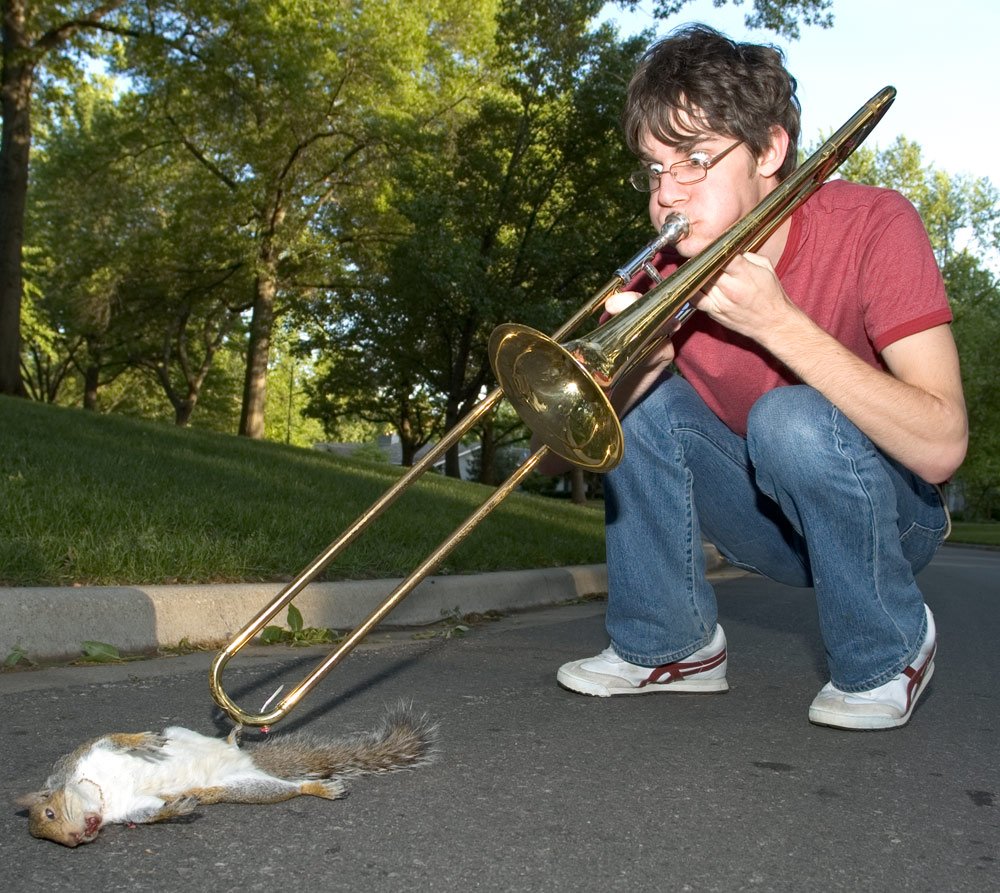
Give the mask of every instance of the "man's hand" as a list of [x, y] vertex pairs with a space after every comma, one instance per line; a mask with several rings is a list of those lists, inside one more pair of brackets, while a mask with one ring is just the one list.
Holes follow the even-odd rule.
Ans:
[[640, 292], [629, 291], [613, 293], [605, 302], [605, 311], [611, 316], [615, 316], [635, 303], [642, 295]]
[[760, 254], [746, 253], [731, 260], [707, 288], [691, 301], [695, 306], [723, 326], [766, 346], [766, 336], [788, 315], [802, 313], [789, 299], [776, 275], [771, 262]]
[[[618, 381], [614, 384], [609, 394], [613, 406], [619, 417], [624, 415], [646, 392], [660, 376], [665, 368], [673, 361], [675, 353], [673, 345], [669, 338], [665, 337], [655, 346]], [[632, 305], [643, 295], [638, 292], [625, 291], [617, 293], [609, 297], [605, 303], [605, 310], [612, 316], [616, 315]]]

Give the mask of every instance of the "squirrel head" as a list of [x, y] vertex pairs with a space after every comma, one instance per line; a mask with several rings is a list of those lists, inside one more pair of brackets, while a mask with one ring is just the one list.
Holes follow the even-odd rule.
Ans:
[[91, 842], [97, 837], [103, 823], [98, 804], [89, 798], [81, 786], [72, 785], [54, 790], [42, 790], [25, 795], [17, 800], [18, 805], [28, 807], [29, 831], [32, 836], [53, 841], [69, 847]]

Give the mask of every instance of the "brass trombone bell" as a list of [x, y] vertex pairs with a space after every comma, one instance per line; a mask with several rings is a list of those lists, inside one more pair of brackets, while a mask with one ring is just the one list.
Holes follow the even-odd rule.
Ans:
[[490, 335], [489, 360], [504, 393], [528, 428], [550, 449], [572, 463], [594, 471], [610, 471], [621, 459], [624, 448], [621, 427], [606, 392], [656, 344], [664, 331], [671, 332], [695, 309], [690, 302], [735, 256], [759, 247], [860, 145], [892, 104], [897, 91], [889, 85], [876, 94], [811, 156], [744, 217], [701, 252], [681, 265], [675, 272], [655, 284], [643, 297], [588, 335], [565, 344], [520, 324], [502, 324]]

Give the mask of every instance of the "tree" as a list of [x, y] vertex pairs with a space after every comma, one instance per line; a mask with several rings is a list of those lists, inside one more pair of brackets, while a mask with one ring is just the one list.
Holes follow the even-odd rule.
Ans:
[[[325, 336], [341, 357], [350, 357], [349, 345], [369, 345], [361, 360], [388, 367], [382, 381], [403, 389], [383, 397], [409, 402], [415, 393], [439, 394], [444, 404], [444, 428], [451, 428], [493, 381], [485, 349], [490, 331], [500, 322], [514, 319], [553, 329], [618, 264], [646, 235], [648, 225], [638, 197], [629, 202], [621, 174], [630, 164], [616, 131], [624, 84], [641, 46], [639, 39], [619, 43], [611, 27], [590, 30], [602, 2], [511, 0], [499, 15], [495, 57], [476, 102], [415, 142], [395, 162], [391, 175], [396, 187], [388, 200], [403, 222], [403, 238], [352, 246], [352, 257], [364, 281], [336, 297], [339, 312], [315, 312], [330, 319]], [[458, 476], [457, 447], [446, 457], [447, 474]], [[351, 400], [346, 381], [333, 378], [328, 384]]]
[[[834, 23], [831, 11], [832, 0], [753, 0], [752, 11], [745, 14], [746, 27], [769, 30], [792, 39], [798, 39], [800, 32], [799, 24], [829, 27]], [[654, 6], [654, 14], [656, 18], [667, 19], [679, 13], [690, 0], [657, 0]], [[623, 0], [622, 5], [634, 9], [638, 3], [633, 0]], [[745, 0], [732, 0], [733, 6], [742, 6]], [[728, 0], [714, 0], [714, 5], [723, 6]]]
[[393, 430], [400, 439], [403, 465], [412, 465], [418, 452], [444, 430], [441, 401], [438, 395], [419, 382], [415, 370], [400, 361], [401, 345], [413, 345], [413, 331], [418, 325], [414, 317], [403, 314], [396, 318], [399, 325], [386, 328], [327, 330], [315, 336], [307, 345], [323, 358], [315, 378], [304, 385], [307, 401], [305, 414], [319, 421], [327, 432], [342, 429], [351, 421], [360, 420], [376, 431]]
[[21, 376], [20, 339], [21, 305], [23, 294], [22, 260], [32, 134], [32, 103], [40, 66], [45, 62], [58, 74], [68, 75], [72, 56], [80, 52], [86, 35], [99, 31], [110, 16], [124, 4], [125, 0], [59, 3], [42, 0], [2, 0], [2, 82], [0, 86], [0, 111], [3, 119], [0, 140], [0, 394], [25, 396], [26, 392]]
[[[21, 337], [25, 350], [24, 376], [29, 383], [43, 375], [42, 356], [68, 374], [76, 369], [85, 379], [82, 394], [85, 408], [95, 409], [99, 383], [117, 378], [127, 367], [126, 358], [109, 344], [108, 331], [115, 308], [115, 285], [127, 263], [116, 248], [132, 244], [124, 235], [127, 226], [141, 230], [147, 195], [133, 202], [134, 192], [122, 188], [121, 170], [113, 170], [108, 147], [118, 142], [112, 131], [119, 117], [113, 103], [111, 85], [98, 83], [78, 84], [67, 102], [51, 114], [43, 151], [35, 153], [27, 216], [25, 278], [28, 313]], [[68, 382], [66, 375], [50, 381], [47, 399], [56, 400], [59, 385]]]
[[84, 408], [97, 409], [99, 388], [130, 369], [149, 373], [170, 402], [176, 425], [188, 425], [216, 353], [234, 330], [238, 332], [249, 273], [237, 259], [240, 239], [229, 221], [219, 184], [185, 153], [177, 153], [175, 145], [146, 124], [142, 103], [133, 95], [116, 96], [105, 86], [79, 86], [64, 113], [56, 118], [36, 168], [30, 215], [31, 244], [40, 260], [28, 267], [35, 293], [34, 310], [49, 323], [26, 342], [38, 370], [42, 336], [49, 347], [62, 348], [62, 366], [75, 365], [82, 376]]
[[484, 17], [493, 11], [489, 0], [476, 4], [451, 0], [406, 4], [382, 2], [348, 5], [310, 0], [220, 4], [206, 0], [179, 0], [158, 6], [153, 27], [159, 41], [135, 41], [127, 58], [127, 69], [137, 78], [154, 114], [169, 125], [176, 140], [228, 191], [228, 205], [234, 222], [246, 235], [245, 261], [254, 274], [240, 434], [257, 438], [263, 434], [268, 360], [275, 319], [301, 288], [330, 279], [344, 265], [341, 243], [356, 238], [351, 209], [378, 196], [380, 185], [372, 166], [380, 164], [394, 132], [411, 120], [427, 120], [455, 101], [469, 65], [474, 64]]
[[308, 446], [322, 439], [323, 433], [321, 424], [305, 414], [306, 390], [315, 377], [314, 360], [309, 354], [300, 349], [300, 337], [295, 327], [289, 325], [289, 319], [285, 316], [277, 327], [269, 379], [274, 386], [268, 388], [267, 426], [266, 439], [302, 446]]
[[943, 270], [955, 317], [953, 327], [961, 358], [963, 383], [969, 416], [970, 436], [969, 454], [958, 475], [966, 502], [965, 516], [1000, 521], [1000, 389], [996, 384], [995, 351], [1000, 338], [1000, 283], [994, 273], [984, 267], [981, 260], [964, 250], [950, 258]]

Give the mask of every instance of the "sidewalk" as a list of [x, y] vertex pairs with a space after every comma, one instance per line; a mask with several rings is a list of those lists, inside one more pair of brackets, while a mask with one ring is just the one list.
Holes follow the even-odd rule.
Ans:
[[[283, 589], [280, 583], [259, 584], [157, 585], [146, 586], [0, 588], [0, 661], [17, 648], [36, 661], [79, 656], [84, 640], [111, 644], [124, 653], [148, 652], [186, 640], [194, 646], [228, 641]], [[608, 591], [605, 565], [583, 566], [461, 576], [427, 577], [387, 618], [383, 627], [429, 625], [449, 616], [547, 606]], [[353, 629], [382, 603], [400, 580], [376, 580], [310, 584], [294, 601], [307, 627], [331, 628], [342, 631]], [[706, 565], [713, 571], [724, 563], [714, 547], [705, 545]], [[270, 623], [286, 626], [285, 608]]]

